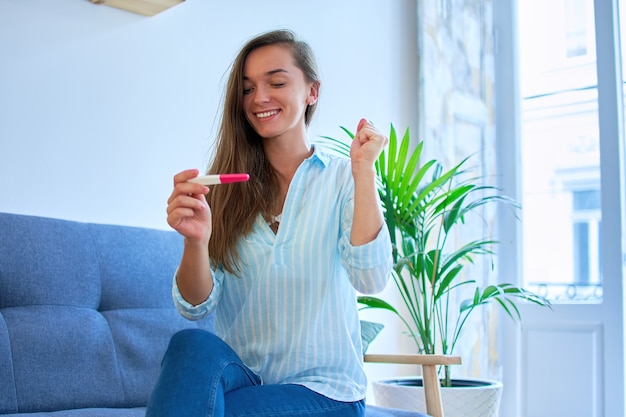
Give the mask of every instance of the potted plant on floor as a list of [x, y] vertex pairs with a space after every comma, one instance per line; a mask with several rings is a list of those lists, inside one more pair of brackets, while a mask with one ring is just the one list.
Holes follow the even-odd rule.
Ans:
[[[517, 286], [505, 283], [482, 286], [468, 276], [466, 267], [482, 257], [490, 259], [495, 255], [494, 247], [498, 242], [487, 236], [479, 236], [466, 242], [460, 242], [461, 230], [469, 224], [472, 216], [480, 217], [482, 208], [494, 204], [503, 204], [516, 210], [520, 207], [512, 200], [500, 194], [497, 188], [483, 183], [483, 178], [474, 176], [466, 167], [469, 157], [446, 171], [437, 160], [421, 161], [424, 143], [420, 142], [411, 151], [409, 130], [399, 139], [392, 124], [387, 149], [382, 152], [376, 163], [378, 189], [383, 208], [385, 221], [390, 233], [393, 247], [393, 281], [405, 308], [396, 308], [389, 302], [377, 297], [360, 296], [357, 301], [366, 308], [382, 309], [392, 312], [403, 322], [410, 337], [415, 343], [418, 353], [452, 355], [472, 312], [482, 306], [495, 303], [512, 319], [519, 322], [521, 318], [516, 302], [521, 301], [550, 306], [546, 299]], [[444, 409], [451, 416], [496, 416], [502, 385], [496, 382], [495, 393], [475, 388], [468, 395], [475, 396], [477, 391], [484, 391], [481, 395], [493, 397], [495, 410], [475, 409], [467, 403], [467, 394], [463, 392], [460, 407], [448, 403], [451, 396], [458, 396], [459, 389], [447, 390], [457, 382], [450, 377], [450, 369], [446, 366], [440, 376]], [[392, 380], [402, 390], [410, 390], [411, 399], [400, 399], [398, 403], [389, 403], [390, 394], [380, 391], [385, 388], [384, 380], [373, 384], [377, 403], [384, 401], [386, 406], [411, 409], [422, 396], [416, 395], [408, 380]], [[324, 144], [344, 155], [349, 155], [349, 144], [341, 140], [323, 137]], [[348, 129], [342, 128], [351, 139], [354, 135]], [[463, 385], [474, 384], [466, 380], [458, 382]]]

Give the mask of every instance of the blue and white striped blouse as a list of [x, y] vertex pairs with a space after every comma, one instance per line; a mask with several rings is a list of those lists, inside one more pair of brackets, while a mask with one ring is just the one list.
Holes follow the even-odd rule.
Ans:
[[259, 374], [265, 384], [293, 383], [303, 385], [327, 397], [341, 401], [356, 401], [365, 397], [367, 381], [363, 370], [359, 320], [356, 303], [356, 291], [363, 293], [377, 293], [385, 287], [391, 271], [391, 245], [387, 228], [383, 227], [374, 241], [358, 247], [352, 246], [349, 241], [353, 215], [354, 187], [349, 160], [329, 154], [316, 147], [313, 155], [302, 163], [290, 184], [278, 233], [274, 234], [261, 215], [257, 218], [252, 233], [241, 239], [238, 246], [241, 259], [240, 279], [221, 269], [213, 271], [214, 287], [210, 297], [200, 305], [193, 306], [183, 299], [174, 281], [173, 293], [175, 304], [182, 315], [191, 320], [198, 320], [215, 310], [216, 333], [228, 343], [251, 369]]

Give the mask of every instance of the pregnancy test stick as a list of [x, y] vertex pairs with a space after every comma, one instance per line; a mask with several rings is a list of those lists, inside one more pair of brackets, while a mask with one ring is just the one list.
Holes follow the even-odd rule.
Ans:
[[188, 180], [188, 182], [192, 182], [201, 184], [206, 185], [211, 185], [231, 183], [249, 181], [249, 174], [243, 174], [239, 173], [237, 174], [221, 174], [201, 176]]

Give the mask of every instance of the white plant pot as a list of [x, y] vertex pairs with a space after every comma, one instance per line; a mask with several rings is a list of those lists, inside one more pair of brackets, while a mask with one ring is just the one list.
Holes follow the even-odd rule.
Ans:
[[[500, 401], [503, 385], [498, 380], [468, 379], [453, 379], [453, 387], [441, 388], [442, 403], [445, 417], [498, 417]], [[376, 404], [382, 406], [426, 413], [426, 408], [422, 379], [418, 377], [390, 379], [372, 382], [372, 386]]]

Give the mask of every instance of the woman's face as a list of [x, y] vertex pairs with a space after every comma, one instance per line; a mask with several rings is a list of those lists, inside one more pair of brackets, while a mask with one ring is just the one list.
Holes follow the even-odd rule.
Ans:
[[295, 64], [291, 53], [288, 47], [280, 45], [270, 45], [255, 49], [247, 56], [244, 66], [243, 73], [244, 77], [243, 106], [247, 120], [262, 138], [290, 137], [294, 134], [303, 134], [305, 130], [304, 114], [307, 106], [314, 103], [317, 99], [318, 88], [315, 83], [307, 82], [303, 73]]

